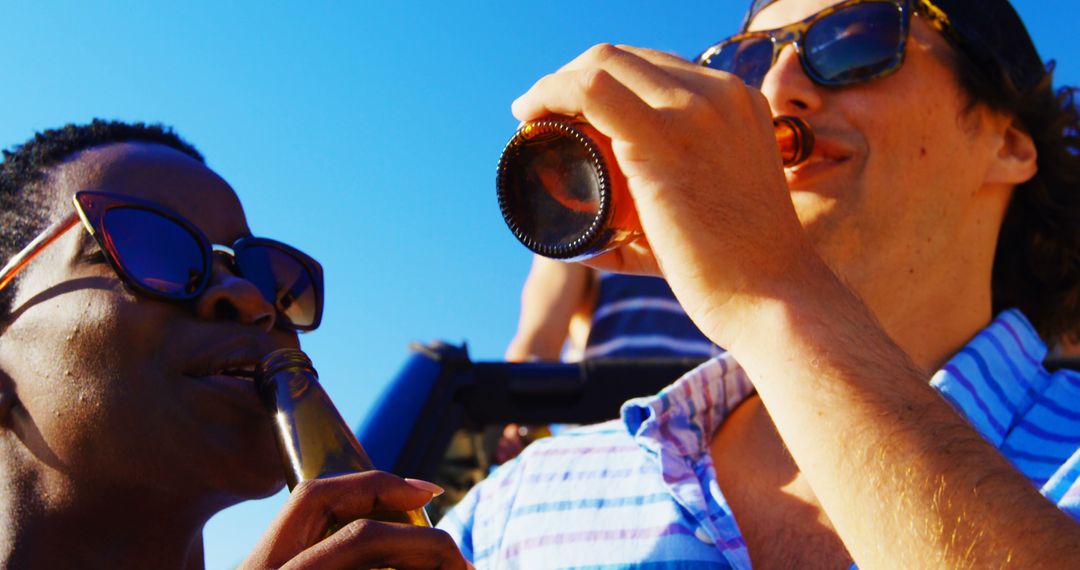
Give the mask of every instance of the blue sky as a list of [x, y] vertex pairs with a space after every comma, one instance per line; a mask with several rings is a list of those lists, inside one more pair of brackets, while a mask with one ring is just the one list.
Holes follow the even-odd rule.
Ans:
[[[520, 287], [531, 258], [504, 227], [494, 199], [494, 172], [499, 152], [516, 125], [508, 105], [537, 79], [600, 41], [655, 47], [689, 57], [734, 30], [746, 2], [556, 2], [537, 3], [331, 2], [20, 2], [7, 6], [1, 24], [0, 147], [25, 141], [34, 131], [98, 117], [165, 122], [175, 126], [239, 192], [254, 232], [294, 244], [320, 259], [327, 270], [328, 311], [321, 329], [302, 340], [346, 419], [355, 426], [407, 354], [408, 341], [440, 339], [468, 343], [474, 359], [498, 359], [515, 329]], [[1027, 22], [1045, 59], [1058, 59], [1058, 83], [1080, 84], [1080, 61], [1072, 39], [1079, 23], [1074, 0], [1021, 0], [1014, 3]], [[278, 497], [237, 507], [217, 516], [206, 529], [207, 567], [229, 568], [241, 560], [284, 500]]]

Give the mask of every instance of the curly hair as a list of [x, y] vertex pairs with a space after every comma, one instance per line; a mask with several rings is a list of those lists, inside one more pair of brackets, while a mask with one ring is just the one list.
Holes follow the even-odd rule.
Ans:
[[1019, 97], [1012, 109], [1034, 140], [1038, 153], [1038, 172], [1031, 180], [1015, 189], [1002, 226], [996, 253], [992, 284], [994, 308], [1019, 307], [1048, 341], [1063, 338], [1077, 339], [1080, 328], [1080, 116], [1075, 99], [1076, 87], [1067, 87], [1053, 92], [1049, 77], [1030, 95]]
[[[48, 226], [53, 197], [43, 183], [50, 168], [60, 164], [78, 152], [101, 145], [123, 142], [141, 142], [161, 144], [177, 150], [203, 163], [205, 159], [194, 147], [175, 134], [171, 128], [158, 124], [130, 123], [95, 119], [89, 124], [69, 124], [61, 128], [42, 131], [25, 143], [3, 152], [3, 160], [0, 164], [0, 260], [6, 261], [12, 257]], [[0, 293], [0, 323], [7, 318], [18, 279]]]
[[992, 304], [995, 313], [1013, 307], [1021, 309], [1044, 338], [1052, 344], [1063, 338], [1076, 338], [1080, 332], [1080, 114], [1075, 97], [1078, 88], [1066, 86], [1055, 91], [1053, 87], [1054, 62], [1050, 62], [1043, 80], [1027, 90], [1018, 89], [1005, 73], [989, 73], [967, 56], [962, 48], [955, 46], [954, 64], [961, 86], [969, 97], [969, 107], [981, 102], [996, 110], [1012, 114], [1032, 138], [1038, 153], [1036, 174], [1032, 179], [1016, 187], [1007, 209], [999, 235], [992, 276]]

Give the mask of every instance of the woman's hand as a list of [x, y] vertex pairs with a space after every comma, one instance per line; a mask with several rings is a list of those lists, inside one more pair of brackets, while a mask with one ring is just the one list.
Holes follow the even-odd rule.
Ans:
[[[463, 570], [471, 567], [464, 559], [450, 537], [442, 530], [364, 519], [377, 511], [408, 511], [422, 507], [443, 490], [432, 484], [421, 481], [403, 479], [388, 473], [373, 471], [301, 483], [294, 490], [285, 505], [241, 568], [247, 570], [276, 568], [287, 569], [313, 568], [324, 569], [351, 568], [441, 569]], [[326, 531], [338, 521], [352, 521], [325, 538]]]

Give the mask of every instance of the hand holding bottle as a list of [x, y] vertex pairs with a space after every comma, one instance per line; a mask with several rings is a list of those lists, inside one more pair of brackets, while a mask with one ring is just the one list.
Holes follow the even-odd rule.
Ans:
[[818, 257], [796, 216], [778, 150], [772, 116], [797, 111], [796, 107], [773, 110], [763, 94], [731, 75], [697, 66], [666, 53], [630, 47], [598, 45], [556, 72], [543, 78], [513, 104], [515, 117], [526, 122], [554, 114], [582, 117], [612, 142], [612, 152], [625, 177], [646, 237], [589, 260], [589, 265], [618, 272], [663, 274], [692, 319], [713, 341], [725, 346], [735, 345], [739, 312], [755, 299], [771, 296], [778, 282], [799, 278], [796, 270], [803, 261]]
[[[463, 569], [470, 568], [449, 536], [441, 530], [411, 525], [383, 522], [366, 519], [377, 512], [394, 512], [405, 513], [419, 509], [442, 490], [428, 482], [402, 479], [386, 472], [368, 471], [324, 479], [310, 480], [297, 485], [285, 505], [248, 558], [240, 567], [245, 570], [266, 569], [328, 568]], [[352, 521], [327, 537], [325, 533], [340, 520]]]
[[[498, 202], [505, 221], [513, 234], [528, 248], [541, 256], [568, 261], [584, 261], [615, 249], [642, 237], [643, 231], [627, 187], [627, 182], [614, 157], [610, 141], [582, 118], [552, 116], [524, 123], [507, 144], [500, 159], [496, 184]], [[803, 163], [812, 153], [815, 138], [809, 124], [799, 117], [782, 116], [774, 119], [774, 129], [784, 167], [793, 167]]]

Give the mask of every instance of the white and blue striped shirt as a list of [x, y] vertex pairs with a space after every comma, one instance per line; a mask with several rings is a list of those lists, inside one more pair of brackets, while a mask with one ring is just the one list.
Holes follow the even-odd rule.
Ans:
[[[754, 392], [751, 384], [730, 355], [721, 355], [684, 376], [657, 395], [624, 403], [621, 419], [579, 429], [537, 442], [470, 492], [440, 523], [478, 568], [751, 568], [746, 545], [715, 479], [708, 440], [733, 408]], [[1068, 370], [1049, 374], [1041, 365], [1047, 349], [1023, 314], [1014, 310], [1003, 313], [932, 377], [932, 384], [1049, 499], [1073, 517], [1080, 520], [1080, 374]]]

